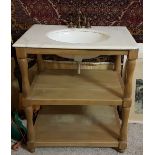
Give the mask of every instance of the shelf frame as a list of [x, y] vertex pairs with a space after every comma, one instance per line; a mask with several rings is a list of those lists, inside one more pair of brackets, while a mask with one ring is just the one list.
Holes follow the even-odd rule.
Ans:
[[[127, 133], [128, 121], [129, 113], [131, 105], [132, 84], [132, 80], [135, 67], [136, 60], [138, 56], [138, 49], [124, 50], [87, 50], [81, 49], [77, 50], [69, 49], [51, 49], [31, 48], [24, 48], [20, 47], [22, 48], [16, 48], [16, 53], [20, 68], [20, 69], [22, 76], [22, 93], [23, 99], [29, 96], [31, 87], [30, 86], [28, 75], [28, 71], [27, 56], [29, 54], [34, 54], [38, 55], [47, 54], [56, 54], [67, 55], [67, 54], [76, 56], [89, 55], [113, 55], [118, 57], [115, 66], [118, 65], [119, 61], [119, 56], [123, 55], [127, 55], [126, 68], [125, 72], [124, 87], [123, 97], [122, 101], [122, 105], [120, 105], [121, 109], [121, 116], [122, 120], [119, 138], [118, 142], [119, 142], [118, 148], [120, 152], [124, 151], [126, 149], [127, 145]], [[32, 116], [33, 106], [31, 105], [27, 105], [29, 106], [25, 106], [25, 111], [27, 119], [28, 135], [28, 148], [30, 152], [34, 152], [35, 146], [35, 142], [34, 138], [35, 134], [34, 127], [32, 123]], [[119, 75], [120, 74], [119, 67], [115, 67]], [[39, 59], [40, 67], [42, 64], [42, 62], [40, 58]]]

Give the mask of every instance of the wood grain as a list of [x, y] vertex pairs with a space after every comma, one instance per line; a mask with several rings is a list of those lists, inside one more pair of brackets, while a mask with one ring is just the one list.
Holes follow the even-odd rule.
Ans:
[[42, 56], [43, 55], [38, 54], [37, 57], [38, 71], [42, 71], [44, 68], [44, 62]]
[[18, 59], [18, 61], [21, 73], [22, 77], [22, 92], [24, 97], [28, 96], [28, 95], [30, 91], [29, 74], [28, 76], [28, 64], [27, 59]]
[[30, 107], [27, 107], [23, 110], [25, 110], [25, 113], [27, 121], [27, 130], [28, 128], [27, 136], [28, 142], [27, 140], [27, 145], [28, 149], [30, 152], [34, 152], [35, 146], [34, 147], [35, 137], [35, 133], [33, 123], [33, 110], [32, 106], [28, 106]]
[[101, 70], [81, 70], [81, 74], [79, 76], [76, 71], [76, 70], [52, 70], [48, 71], [45, 71], [36, 76], [36, 77], [32, 83], [31, 88], [31, 92], [29, 96], [25, 98], [25, 106], [28, 105], [58, 105], [56, 104], [63, 105], [72, 105], [70, 104], [78, 105], [82, 104], [87, 105], [91, 104], [114, 105], [121, 105], [122, 103], [123, 96], [123, 92], [117, 72], [108, 70], [103, 71]]
[[127, 135], [128, 131], [127, 133], [128, 127], [128, 121], [130, 109], [132, 102], [131, 98], [132, 92], [132, 84], [134, 69], [135, 69], [136, 59], [138, 55], [138, 52], [134, 50], [130, 50], [128, 55], [127, 57], [126, 66], [125, 75], [124, 92], [124, 96], [122, 108], [122, 121], [120, 133], [120, 140], [119, 147], [118, 147], [121, 152], [123, 152], [125, 148], [126, 150], [127, 144]]
[[[16, 48], [16, 52], [22, 75], [23, 95], [22, 99], [28, 123], [28, 149], [33, 153], [35, 146], [74, 146], [109, 147], [117, 147], [122, 152], [127, 146], [127, 129], [129, 113], [131, 104], [132, 84], [132, 79], [136, 61], [138, 54], [138, 50], [89, 50], [83, 49], [79, 50], [69, 49], [52, 49], [30, 48]], [[80, 75], [77, 74], [77, 70], [73, 69], [69, 69], [63, 70], [64, 69], [43, 70], [41, 54], [53, 54], [62, 55], [81, 56], [112, 55], [116, 56], [115, 66], [114, 70], [86, 70], [82, 69]], [[37, 59], [40, 72], [34, 78], [31, 85], [29, 84], [28, 73], [28, 66], [26, 58], [28, 54], [38, 54]], [[125, 83], [122, 79], [120, 73], [121, 55], [126, 55], [128, 56], [125, 74]], [[35, 130], [32, 122], [33, 112], [33, 108], [31, 107], [43, 105], [43, 109], [39, 113], [38, 117], [35, 124]], [[117, 111], [117, 106], [121, 107], [121, 117], [122, 121], [121, 126]], [[44, 63], [44, 67], [48, 68], [48, 63]], [[51, 105], [53, 106], [46, 106]]]
[[115, 56], [115, 61], [114, 70], [118, 72], [119, 73], [121, 73], [121, 55], [117, 55], [119, 56]]
[[120, 128], [120, 124], [118, 118], [115, 107], [103, 106], [46, 106], [46, 107], [42, 109], [39, 113], [35, 126], [36, 135], [35, 144], [37, 146], [75, 146], [108, 147], [118, 147], [118, 141]]
[[122, 123], [120, 132], [120, 136], [119, 141], [120, 139], [119, 148], [121, 150], [123, 150], [127, 148], [127, 135], [128, 131], [127, 133], [128, 127], [128, 120], [129, 116], [130, 108], [124, 108], [123, 106], [122, 111], [122, 118], [121, 116], [122, 120]]
[[[92, 49], [94, 50], [86, 49], [58, 49], [42, 48], [18, 48], [18, 57], [23, 58], [23, 53], [25, 52], [27, 54], [52, 54], [63, 55], [78, 56], [76, 55], [80, 56], [84, 56], [83, 55], [87, 56], [106, 55], [127, 55], [128, 53], [128, 51], [126, 50], [98, 50]], [[23, 49], [24, 52], [20, 52], [20, 49]]]

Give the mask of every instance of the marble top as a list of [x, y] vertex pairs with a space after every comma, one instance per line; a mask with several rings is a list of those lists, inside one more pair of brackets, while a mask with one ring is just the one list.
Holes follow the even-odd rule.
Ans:
[[76, 43], [74, 44], [70, 43], [66, 43], [60, 42], [50, 39], [47, 37], [47, 33], [52, 31], [70, 29], [66, 26], [62, 25], [48, 25], [34, 24], [31, 28], [22, 35], [13, 45], [13, 47], [19, 47], [38, 48], [54, 48], [73, 49], [94, 49], [119, 50], [123, 50], [138, 49], [137, 43], [136, 42], [128, 30], [125, 26], [92, 26], [92, 28], [90, 30], [97, 32], [106, 34], [110, 36], [107, 40], [102, 40], [104, 41], [88, 44], [84, 44]]

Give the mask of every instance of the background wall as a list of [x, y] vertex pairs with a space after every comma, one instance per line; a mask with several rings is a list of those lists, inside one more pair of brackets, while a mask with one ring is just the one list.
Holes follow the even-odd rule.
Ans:
[[[126, 26], [130, 31], [138, 43], [143, 41], [143, 0], [12, 0], [12, 36], [14, 41], [21, 36], [30, 26], [36, 23], [41, 24], [66, 24], [69, 20], [69, 19], [72, 14], [76, 14], [77, 9], [81, 9], [84, 14], [92, 19], [91, 22], [92, 25], [119, 25]], [[74, 20], [77, 21], [76, 16], [73, 16]]]

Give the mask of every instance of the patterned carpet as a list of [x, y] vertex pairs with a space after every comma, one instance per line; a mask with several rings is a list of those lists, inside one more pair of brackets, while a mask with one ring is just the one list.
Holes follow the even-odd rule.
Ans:
[[[128, 145], [128, 149], [123, 153], [119, 153], [113, 149], [107, 148], [77, 148], [73, 147], [57, 148], [37, 148], [33, 154], [34, 155], [142, 155], [143, 153], [143, 125], [141, 124], [129, 124], [129, 130]], [[32, 153], [30, 153], [26, 150], [22, 148], [21, 148], [16, 152], [12, 150], [11, 154], [14, 155], [32, 155]]]

